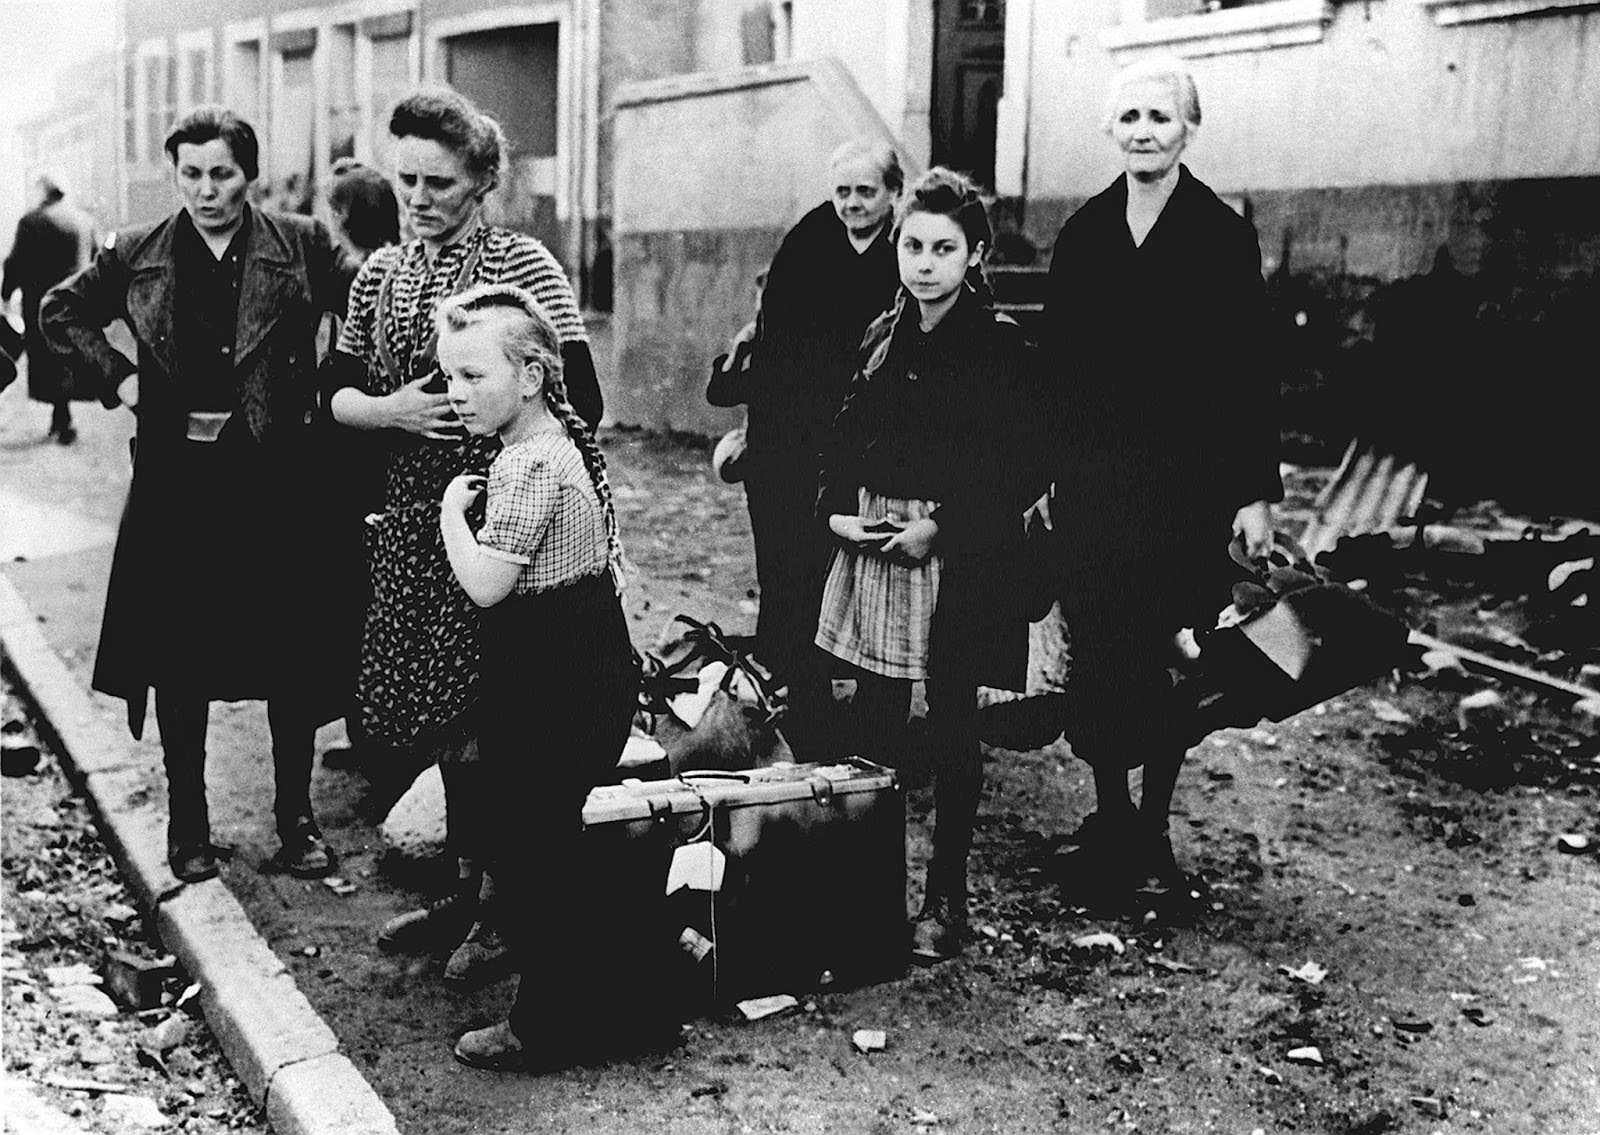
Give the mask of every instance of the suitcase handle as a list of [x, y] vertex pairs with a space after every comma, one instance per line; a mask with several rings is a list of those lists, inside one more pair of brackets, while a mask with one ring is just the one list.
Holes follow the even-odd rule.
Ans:
[[733, 771], [711, 770], [685, 770], [678, 773], [678, 779], [683, 780], [695, 779], [722, 780], [732, 781], [740, 783], [750, 783], [751, 777], [746, 774]]

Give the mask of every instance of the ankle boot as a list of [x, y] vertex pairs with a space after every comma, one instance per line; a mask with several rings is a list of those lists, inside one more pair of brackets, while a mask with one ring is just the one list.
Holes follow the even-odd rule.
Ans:
[[480, 888], [476, 918], [464, 939], [451, 954], [444, 971], [445, 982], [466, 989], [476, 988], [513, 972], [515, 960], [509, 945], [500, 930], [500, 917], [496, 907], [493, 877], [485, 872]]
[[912, 926], [912, 952], [915, 958], [925, 961], [941, 961], [961, 954], [968, 932], [967, 895], [965, 879], [949, 879], [936, 860], [929, 866], [928, 881], [923, 905]]

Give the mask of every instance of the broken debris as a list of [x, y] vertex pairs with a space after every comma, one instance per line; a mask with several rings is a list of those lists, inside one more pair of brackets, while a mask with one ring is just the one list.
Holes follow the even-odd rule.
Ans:
[[852, 1045], [860, 1052], [864, 1054], [885, 1050], [887, 1042], [887, 1035], [884, 1030], [870, 1029], [857, 1029], [852, 1035]]
[[740, 1001], [736, 1006], [747, 1020], [755, 1021], [795, 1008], [800, 1003], [794, 996], [787, 994], [780, 994]]

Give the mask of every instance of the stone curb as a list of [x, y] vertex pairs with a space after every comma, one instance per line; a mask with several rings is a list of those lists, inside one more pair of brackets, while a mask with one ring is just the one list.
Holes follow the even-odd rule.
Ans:
[[100, 818], [101, 831], [140, 902], [150, 911], [162, 940], [202, 986], [201, 1003], [211, 1028], [251, 1097], [267, 1108], [269, 1124], [280, 1135], [399, 1135], [393, 1115], [352, 1063], [338, 1052], [338, 1039], [296, 987], [291, 975], [254, 928], [242, 907], [219, 879], [186, 885], [173, 878], [165, 862], [165, 814], [129, 744], [103, 723], [85, 691], [46, 642], [30, 609], [11, 581], [0, 574], [0, 651], [17, 672], [22, 693], [37, 706], [47, 730], [59, 741], [62, 761], [73, 780], [81, 785]]

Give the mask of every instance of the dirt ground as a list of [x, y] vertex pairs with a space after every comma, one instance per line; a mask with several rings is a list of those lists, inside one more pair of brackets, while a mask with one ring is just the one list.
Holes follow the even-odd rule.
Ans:
[[[1192, 752], [1175, 798], [1175, 850], [1203, 885], [1099, 918], [1065, 904], [1038, 870], [1054, 845], [1093, 806], [1090, 776], [1062, 741], [1033, 752], [992, 751], [972, 869], [977, 940], [963, 958], [864, 989], [787, 990], [801, 1001], [792, 1012], [751, 1023], [734, 1014], [696, 1018], [674, 1052], [542, 1077], [477, 1073], [450, 1060], [448, 1040], [505, 1012], [510, 981], [467, 996], [447, 991], [428, 965], [378, 954], [373, 929], [416, 897], [385, 869], [367, 782], [355, 773], [319, 769], [314, 791], [353, 894], [260, 872], [248, 832], [224, 877], [409, 1135], [505, 1132], [1239, 1132], [1479, 1132], [1596, 1135], [1600, 1125], [1600, 858], [1560, 850], [1563, 833], [1600, 841], [1600, 747], [1576, 725], [1569, 698], [1422, 667], [1387, 677], [1283, 722], [1216, 734]], [[606, 437], [626, 541], [640, 575], [627, 596], [637, 645], [648, 646], [678, 611], [750, 630], [754, 576], [741, 492], [714, 481], [703, 442], [610, 431]], [[1543, 656], [1519, 642], [1518, 603], [1402, 577], [1388, 597], [1406, 602], [1412, 624], [1573, 677], [1595, 648]], [[932, 791], [920, 784], [907, 793], [908, 858], [914, 899], [927, 846]], [[212, 720], [220, 737], [260, 735], [259, 707], [219, 708]], [[1462, 722], [1459, 699], [1485, 687], [1502, 693], [1502, 709]], [[49, 486], [70, 501], [79, 476], [50, 453]], [[259, 771], [224, 808], [263, 810]], [[883, 1051], [857, 1052], [851, 1034], [866, 1027], [887, 1033]], [[88, 515], [113, 516], [99, 490], [77, 488]], [[827, 917], [827, 879], [802, 901]], [[1295, 479], [1303, 505], [1316, 474]], [[1100, 946], [1073, 943], [1104, 931]]]

